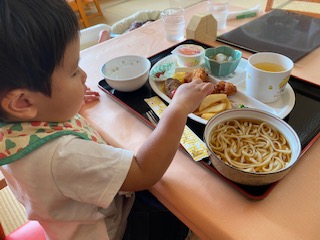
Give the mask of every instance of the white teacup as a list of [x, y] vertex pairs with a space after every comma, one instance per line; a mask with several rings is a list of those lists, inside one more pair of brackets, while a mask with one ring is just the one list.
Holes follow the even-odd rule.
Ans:
[[260, 52], [253, 55], [249, 57], [246, 72], [246, 91], [248, 95], [262, 102], [267, 103], [275, 102], [280, 98], [284, 91], [287, 83], [289, 80], [291, 71], [294, 65], [293, 61], [289, 58], [283, 55], [277, 53], [267, 52]]

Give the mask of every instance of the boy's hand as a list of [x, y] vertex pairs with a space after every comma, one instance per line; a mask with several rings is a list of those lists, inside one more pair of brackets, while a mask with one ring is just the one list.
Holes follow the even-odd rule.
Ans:
[[100, 96], [98, 92], [94, 91], [93, 91], [89, 88], [87, 87], [84, 97], [85, 104], [86, 103], [91, 102], [99, 99]]
[[180, 109], [186, 111], [187, 114], [191, 113], [197, 109], [204, 98], [213, 91], [214, 87], [214, 85], [213, 84], [208, 82], [204, 82], [200, 79], [196, 79], [192, 81], [193, 82], [183, 84], [178, 87], [170, 104], [170, 105], [174, 105]]

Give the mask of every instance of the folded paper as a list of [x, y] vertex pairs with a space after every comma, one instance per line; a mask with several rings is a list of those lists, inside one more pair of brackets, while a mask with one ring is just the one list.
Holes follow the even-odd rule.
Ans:
[[[199, 161], [209, 156], [207, 148], [204, 142], [187, 126], [185, 126], [180, 142], [180, 143], [183, 147], [191, 156], [195, 161]], [[164, 102], [157, 96], [146, 99], [144, 99], [145, 101], [153, 111], [157, 114], [160, 119], [163, 112], [167, 106]]]

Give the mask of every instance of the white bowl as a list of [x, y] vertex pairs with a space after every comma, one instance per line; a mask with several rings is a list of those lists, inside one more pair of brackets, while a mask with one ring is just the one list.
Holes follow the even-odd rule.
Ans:
[[104, 64], [101, 68], [101, 73], [109, 86], [119, 91], [124, 92], [129, 92], [134, 91], [142, 87], [146, 82], [148, 78], [151, 65], [150, 61], [146, 58], [141, 56], [131, 55], [124, 55], [126, 56], [121, 56], [110, 60]]
[[203, 62], [204, 56], [204, 52], [205, 52], [204, 48], [198, 45], [192, 44], [182, 44], [175, 48], [172, 52], [172, 54], [176, 55], [177, 59], [177, 64], [182, 67], [194, 67], [198, 66]]
[[[204, 139], [210, 153], [210, 160], [212, 164], [216, 169], [219, 172], [225, 177], [233, 181], [241, 184], [254, 186], [265, 185], [275, 182], [283, 178], [289, 171], [299, 158], [301, 150], [301, 144], [299, 138], [294, 130], [284, 121], [275, 115], [265, 111], [256, 109], [245, 108], [243, 109], [235, 109], [227, 110], [216, 115], [210, 119], [205, 128], [204, 135]], [[236, 167], [229, 165], [219, 158], [210, 148], [209, 142], [210, 140], [210, 135], [214, 127], [219, 123], [232, 119], [241, 120], [255, 120], [268, 123], [280, 132], [287, 140], [292, 151], [291, 158], [288, 164], [282, 169], [271, 172], [247, 172]]]

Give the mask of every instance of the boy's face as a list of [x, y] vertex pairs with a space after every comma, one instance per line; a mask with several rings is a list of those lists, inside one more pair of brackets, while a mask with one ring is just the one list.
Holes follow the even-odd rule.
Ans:
[[85, 83], [87, 75], [78, 65], [80, 48], [79, 39], [78, 37], [76, 40], [71, 42], [67, 47], [62, 62], [54, 71], [52, 77], [52, 93], [51, 97], [46, 96], [38, 93], [37, 100], [38, 113], [35, 121], [42, 121], [59, 122], [68, 120], [77, 113], [80, 109], [84, 99], [84, 95], [86, 88]]

